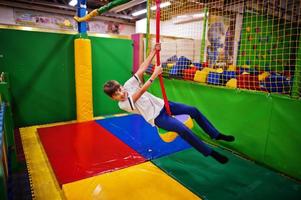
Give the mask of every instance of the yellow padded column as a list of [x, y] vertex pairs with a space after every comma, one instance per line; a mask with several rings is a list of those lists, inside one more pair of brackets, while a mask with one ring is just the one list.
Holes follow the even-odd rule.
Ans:
[[74, 46], [75, 44], [75, 72], [76, 92], [76, 96], [77, 118], [78, 121], [87, 121], [93, 119], [93, 109], [92, 86], [92, 76], [91, 47], [91, 43], [89, 39], [78, 38], [80, 39], [75, 39]]

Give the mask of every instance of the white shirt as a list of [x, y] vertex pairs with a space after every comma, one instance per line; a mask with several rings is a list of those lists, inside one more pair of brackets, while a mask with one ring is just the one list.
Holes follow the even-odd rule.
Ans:
[[164, 101], [160, 98], [157, 97], [153, 95], [148, 92], [143, 93], [143, 94], [134, 104], [132, 97], [132, 95], [138, 91], [141, 88], [142, 84], [140, 79], [135, 75], [129, 79], [124, 85], [125, 90], [128, 92], [128, 96], [127, 100], [121, 101], [119, 101], [118, 106], [123, 110], [133, 113], [141, 114], [145, 120], [153, 126], [155, 126], [154, 124], [154, 120], [160, 113], [160, 112], [164, 106]]

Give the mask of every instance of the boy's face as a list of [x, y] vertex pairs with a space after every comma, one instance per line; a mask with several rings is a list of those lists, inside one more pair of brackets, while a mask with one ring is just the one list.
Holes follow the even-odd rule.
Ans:
[[121, 101], [122, 101], [126, 100], [127, 96], [127, 92], [125, 91], [124, 87], [120, 85], [119, 89], [113, 94], [111, 98], [114, 100]]

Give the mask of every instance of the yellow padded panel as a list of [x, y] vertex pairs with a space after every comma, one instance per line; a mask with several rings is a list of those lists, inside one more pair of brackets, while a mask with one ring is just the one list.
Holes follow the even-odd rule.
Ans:
[[223, 73], [224, 69], [223, 71], [223, 68], [218, 68], [214, 71], [217, 73]]
[[20, 128], [20, 133], [27, 166], [30, 179], [31, 188], [34, 195], [34, 199], [44, 200], [62, 200], [64, 196], [57, 182], [54, 174], [51, 167], [38, 136], [37, 129], [40, 126], [31, 126], [33, 127]]
[[174, 63], [168, 63], [167, 66], [168, 68], [172, 68], [174, 65]]
[[161, 134], [158, 130], [160, 138], [164, 141], [164, 142], [169, 143], [175, 140], [178, 136], [179, 135], [175, 132], [170, 131], [163, 134]]
[[229, 65], [228, 70], [229, 71], [236, 71], [236, 66], [234, 65]]
[[270, 76], [270, 73], [268, 72], [263, 72], [262, 74], [258, 75], [258, 80], [261, 81], [265, 80], [266, 78]]
[[138, 165], [108, 173], [74, 182], [63, 185], [63, 190], [67, 200], [99, 200], [97, 199], [106, 200], [118, 200], [122, 199], [137, 200], [148, 200], [152, 199], [173, 200], [188, 200], [201, 199], [176, 181], [170, 177], [150, 162], [146, 162]]
[[210, 71], [214, 71], [214, 69], [206, 67], [204, 68], [200, 71], [201, 70], [197, 70], [194, 77], [194, 81], [204, 83], [206, 83], [207, 79], [207, 77]]
[[235, 88], [237, 88], [237, 79], [233, 78], [231, 79], [226, 83], [226, 87]]
[[77, 118], [78, 121], [87, 121], [93, 119], [93, 109], [92, 86], [92, 73], [91, 50], [91, 43], [89, 39], [84, 39], [80, 38], [75, 40], [75, 70], [76, 92], [76, 96]]

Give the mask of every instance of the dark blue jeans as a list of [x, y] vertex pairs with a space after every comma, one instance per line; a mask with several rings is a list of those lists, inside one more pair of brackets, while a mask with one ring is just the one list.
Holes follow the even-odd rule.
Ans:
[[[188, 128], [180, 121], [173, 117], [168, 115], [164, 107], [161, 111], [158, 117], [156, 117], [155, 122], [156, 126], [157, 126], [168, 131], [172, 131], [176, 132], [186, 141], [205, 156], [211, 155], [212, 149], [201, 140]], [[195, 120], [200, 127], [214, 140], [220, 133], [214, 127], [198, 109], [194, 107], [183, 104], [173, 102], [169, 102], [170, 108], [172, 115], [176, 115], [185, 114], [190, 115], [191, 118]]]

